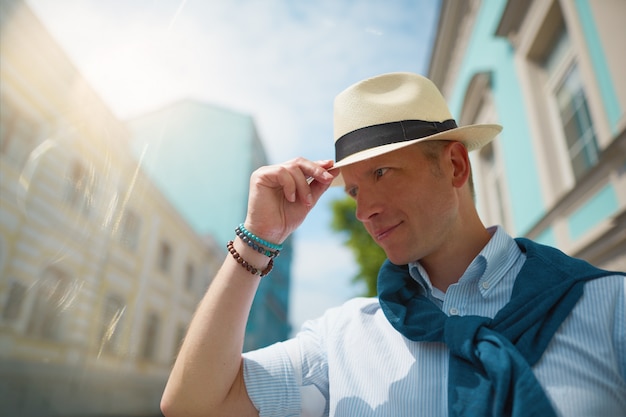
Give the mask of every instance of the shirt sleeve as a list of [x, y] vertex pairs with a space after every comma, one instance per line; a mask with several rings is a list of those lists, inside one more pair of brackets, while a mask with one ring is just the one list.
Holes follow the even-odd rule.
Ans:
[[278, 343], [268, 347], [253, 351], [244, 354], [244, 380], [248, 394], [252, 402], [259, 412], [260, 417], [279, 416], [291, 417], [300, 415], [301, 406], [300, 391], [296, 379], [293, 366], [286, 351], [283, 343]]
[[321, 318], [305, 323], [299, 333], [292, 339], [244, 354], [244, 379], [249, 396], [261, 416], [288, 416], [319, 417], [328, 416], [328, 371], [324, 337], [328, 314]]
[[615, 311], [616, 311], [614, 331], [615, 335], [614, 337], [618, 359], [618, 363], [621, 368], [620, 370], [624, 382], [626, 382], [626, 275], [622, 279], [621, 291]]

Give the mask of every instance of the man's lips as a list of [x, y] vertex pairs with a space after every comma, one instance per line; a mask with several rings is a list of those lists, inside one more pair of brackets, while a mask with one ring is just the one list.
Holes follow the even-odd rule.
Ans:
[[378, 241], [384, 240], [386, 238], [390, 235], [392, 231], [396, 229], [399, 225], [399, 222], [398, 224], [391, 226], [380, 228], [375, 230], [373, 234], [375, 240]]

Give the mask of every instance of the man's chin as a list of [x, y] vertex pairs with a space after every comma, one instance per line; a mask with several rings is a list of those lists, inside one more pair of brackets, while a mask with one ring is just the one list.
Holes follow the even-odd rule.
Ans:
[[405, 265], [413, 261], [413, 260], [409, 258], [406, 254], [401, 254], [390, 251], [385, 251], [386, 255], [390, 262], [396, 265]]

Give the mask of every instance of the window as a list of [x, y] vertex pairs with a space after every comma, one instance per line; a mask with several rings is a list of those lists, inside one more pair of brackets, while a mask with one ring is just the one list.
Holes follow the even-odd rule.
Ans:
[[181, 346], [186, 334], [187, 330], [187, 326], [183, 324], [179, 324], [177, 328], [176, 335], [175, 339], [174, 340], [175, 345], [174, 346], [174, 357], [171, 359], [175, 360], [179, 352]]
[[4, 95], [0, 95], [0, 153], [7, 153], [10, 140], [13, 122], [15, 118], [15, 111], [12, 105]]
[[0, 152], [7, 155], [9, 158], [20, 166], [25, 163], [32, 150], [36, 147], [39, 134], [39, 125], [33, 118], [22, 111], [11, 101], [4, 95], [0, 99]]
[[119, 351], [119, 335], [121, 327], [121, 320], [125, 311], [125, 304], [123, 298], [114, 294], [110, 294], [105, 300], [102, 315], [101, 328], [99, 338], [100, 348], [100, 352], [104, 352], [115, 353]]
[[137, 247], [139, 238], [140, 220], [137, 214], [133, 210], [126, 208], [123, 213], [119, 228], [120, 234], [120, 242], [127, 248], [134, 251]]
[[66, 183], [65, 200], [71, 207], [81, 210], [83, 214], [88, 215], [94, 205], [94, 194], [96, 181], [93, 170], [89, 170], [82, 164], [76, 161], [68, 174]]
[[2, 313], [2, 319], [9, 321], [17, 320], [20, 316], [22, 309], [23, 302], [26, 294], [27, 286], [17, 281], [13, 281], [10, 286], [5, 302]]
[[186, 265], [185, 276], [185, 289], [189, 291], [191, 291], [194, 287], [195, 274], [195, 270], [194, 265], [190, 262]]
[[159, 251], [158, 264], [161, 271], [166, 273], [170, 271], [171, 264], [172, 252], [170, 245], [166, 242], [161, 242], [159, 247]]
[[44, 272], [43, 277], [33, 286], [36, 290], [34, 303], [27, 329], [27, 332], [30, 336], [53, 340], [59, 340], [61, 337], [63, 314], [65, 309], [71, 302], [73, 298], [73, 289], [71, 285], [70, 278], [62, 271], [55, 267], [49, 267]]
[[568, 157], [574, 179], [578, 180], [591, 168], [596, 165], [599, 159], [599, 149], [592, 119], [589, 110], [588, 103], [578, 65], [573, 54], [566, 28], [563, 26], [542, 63], [548, 77], [547, 89], [557, 108]]
[[[510, 228], [508, 217], [508, 199], [503, 158], [499, 152], [500, 142], [496, 140], [489, 143], [478, 151], [478, 163], [471, 168], [475, 173], [474, 177], [479, 190], [476, 196], [482, 210], [481, 215], [489, 225], [501, 225], [506, 228]], [[498, 122], [498, 117], [491, 89], [492, 79], [491, 72], [479, 72], [473, 76], [467, 88], [460, 117], [460, 125], [466, 125]]]
[[144, 330], [144, 334], [143, 341], [141, 349], [140, 354], [143, 359], [151, 360], [155, 359], [159, 328], [160, 326], [160, 319], [155, 313], [151, 313], [146, 320], [146, 324]]
[[591, 168], [596, 165], [599, 159], [599, 149], [592, 121], [590, 115], [577, 66], [573, 65], [565, 76], [562, 84], [556, 92], [556, 96], [568, 150], [568, 154], [571, 162], [574, 176], [578, 180]]
[[486, 218], [490, 224], [498, 224], [506, 226], [508, 223], [505, 207], [506, 202], [504, 198], [504, 173], [501, 166], [499, 158], [496, 158], [493, 141], [482, 148], [479, 155], [480, 159], [481, 179], [484, 190], [484, 197], [486, 214]]

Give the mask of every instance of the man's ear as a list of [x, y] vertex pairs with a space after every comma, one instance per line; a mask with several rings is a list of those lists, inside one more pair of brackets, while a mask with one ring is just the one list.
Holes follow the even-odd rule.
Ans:
[[452, 185], [457, 188], [460, 188], [466, 184], [470, 175], [471, 169], [469, 157], [467, 149], [461, 142], [456, 142], [456, 141], [449, 144], [447, 151], [448, 156], [452, 166]]

